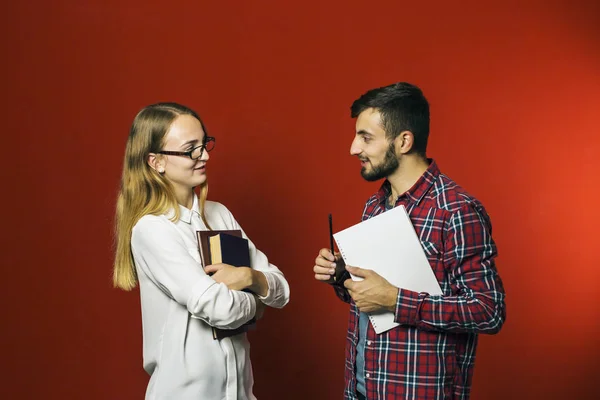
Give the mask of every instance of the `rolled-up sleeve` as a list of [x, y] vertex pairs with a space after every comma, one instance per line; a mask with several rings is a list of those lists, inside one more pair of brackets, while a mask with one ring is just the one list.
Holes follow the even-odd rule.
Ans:
[[142, 218], [133, 229], [131, 245], [136, 267], [143, 273], [163, 292], [175, 301], [187, 308], [192, 317], [200, 319], [214, 327], [226, 329], [235, 329], [253, 318], [256, 312], [256, 301], [253, 295], [245, 292], [229, 290], [225, 284], [216, 282], [204, 272], [200, 264], [190, 254], [174, 225], [167, 220], [159, 217], [149, 215]]
[[231, 213], [225, 206], [220, 205], [228, 216], [231, 229], [240, 229], [243, 235], [249, 242], [251, 268], [263, 273], [268, 283], [268, 291], [266, 296], [258, 296], [265, 305], [276, 308], [283, 308], [289, 301], [290, 292], [289, 285], [282, 272], [275, 265], [271, 264], [264, 253], [259, 250], [249, 238]]

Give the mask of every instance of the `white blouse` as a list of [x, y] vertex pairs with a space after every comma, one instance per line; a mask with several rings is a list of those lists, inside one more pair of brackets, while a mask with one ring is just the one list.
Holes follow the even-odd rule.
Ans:
[[[169, 220], [174, 212], [162, 216], [147, 215], [141, 218], [133, 228], [131, 246], [140, 285], [143, 333], [143, 367], [151, 375], [145, 399], [163, 399], [250, 400], [255, 398], [252, 393], [253, 379], [246, 333], [214, 341], [211, 327], [233, 330], [253, 318], [256, 311], [256, 298], [247, 292], [230, 290], [222, 283], [217, 283], [202, 269], [195, 231], [207, 229], [200, 217], [197, 198], [195, 195], [192, 210], [180, 206], [180, 219], [174, 223]], [[267, 261], [267, 257], [249, 240], [251, 267], [264, 273], [269, 287], [266, 297], [261, 297], [263, 304], [280, 309], [289, 302], [289, 286], [281, 271]], [[217, 230], [241, 228], [229, 210], [220, 203], [206, 201], [205, 214], [211, 228]]]

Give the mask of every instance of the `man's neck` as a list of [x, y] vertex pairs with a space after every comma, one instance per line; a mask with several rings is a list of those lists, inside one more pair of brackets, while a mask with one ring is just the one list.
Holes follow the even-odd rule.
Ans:
[[410, 189], [414, 185], [427, 169], [429, 165], [427, 160], [415, 155], [411, 155], [403, 157], [399, 166], [396, 171], [387, 177], [387, 178], [391, 185], [391, 198], [393, 202], [401, 195]]

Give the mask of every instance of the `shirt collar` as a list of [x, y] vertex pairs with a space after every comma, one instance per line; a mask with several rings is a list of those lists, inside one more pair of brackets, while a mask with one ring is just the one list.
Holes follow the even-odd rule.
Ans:
[[[440, 171], [436, 163], [433, 159], [428, 159], [429, 165], [427, 169], [409, 190], [402, 194], [402, 196], [406, 196], [410, 203], [419, 203], [420, 201], [429, 190], [437, 178], [440, 174]], [[386, 179], [381, 186], [379, 190], [375, 195], [377, 202], [384, 205], [386, 201], [391, 194], [391, 183]]]
[[[193, 197], [193, 203], [191, 209], [189, 209], [179, 204], [178, 206], [180, 213], [179, 221], [184, 222], [188, 224], [191, 224], [192, 217], [194, 213], [200, 216], [198, 199], [196, 194], [194, 192]], [[168, 218], [171, 218], [175, 215], [174, 210], [171, 210], [166, 214]]]

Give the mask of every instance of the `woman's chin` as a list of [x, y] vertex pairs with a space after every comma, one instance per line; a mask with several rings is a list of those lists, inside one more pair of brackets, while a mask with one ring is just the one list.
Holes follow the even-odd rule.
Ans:
[[207, 179], [206, 175], [204, 173], [203, 175], [195, 177], [194, 181], [195, 185], [193, 186], [199, 186], [205, 183]]

